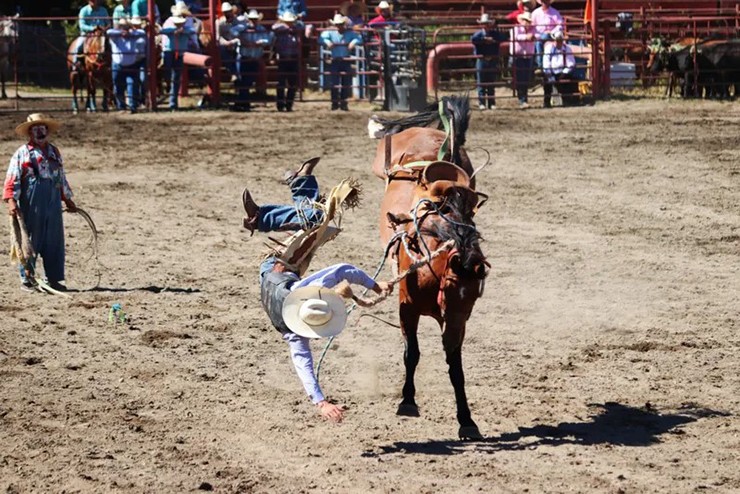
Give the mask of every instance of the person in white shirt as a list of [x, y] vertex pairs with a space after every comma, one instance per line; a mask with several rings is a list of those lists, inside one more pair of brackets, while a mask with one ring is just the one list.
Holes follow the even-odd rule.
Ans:
[[554, 84], [562, 97], [564, 106], [568, 106], [576, 102], [578, 98], [577, 91], [577, 80], [574, 79], [573, 72], [576, 67], [575, 57], [571, 47], [567, 44], [564, 41], [562, 32], [558, 32], [553, 35], [554, 42], [550, 43], [545, 46], [543, 57], [543, 64], [544, 108], [551, 108], [551, 97]]
[[120, 17], [117, 22], [117, 27], [106, 32], [110, 43], [112, 68], [112, 73], [117, 109], [123, 111], [127, 107], [123, 89], [127, 90], [129, 102], [128, 107], [131, 113], [136, 113], [140, 98], [140, 71], [146, 56], [146, 33], [140, 29], [134, 29], [127, 17]]
[[[302, 278], [276, 256], [269, 256], [260, 265], [260, 284], [262, 305], [272, 324], [289, 346], [292, 363], [307, 394], [324, 418], [339, 423], [343, 418], [343, 408], [327, 401], [315, 375], [309, 339], [334, 335], [342, 330], [346, 321], [346, 313], [344, 303], [337, 292], [332, 289], [343, 282], [359, 285], [385, 297], [392, 292], [393, 284], [385, 282], [377, 282], [361, 269], [346, 263], [335, 264]], [[286, 175], [286, 183], [290, 185], [294, 205], [269, 205], [257, 206], [246, 188], [243, 194], [243, 203], [247, 216], [243, 225], [253, 233], [256, 228], [263, 232], [291, 230], [300, 230], [304, 226], [297, 216], [302, 216], [309, 225], [320, 223], [324, 214], [308, 205], [319, 199], [318, 184], [312, 172], [319, 160], [315, 158], [305, 162], [297, 171]]]

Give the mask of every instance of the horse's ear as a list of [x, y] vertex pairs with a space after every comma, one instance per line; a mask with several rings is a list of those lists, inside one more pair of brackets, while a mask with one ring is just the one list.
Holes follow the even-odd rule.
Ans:
[[488, 201], [489, 197], [488, 195], [480, 192], [476, 192], [476, 195], [478, 199], [478, 201], [473, 211], [474, 214], [477, 213], [480, 208]]
[[475, 265], [474, 270], [474, 274], [475, 272], [477, 279], [481, 279], [485, 278], [488, 274], [489, 269], [490, 265], [485, 261], [484, 261]]

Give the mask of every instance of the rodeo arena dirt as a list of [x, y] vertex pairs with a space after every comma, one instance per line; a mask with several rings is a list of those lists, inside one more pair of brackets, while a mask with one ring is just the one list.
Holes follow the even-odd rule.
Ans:
[[[330, 103], [332, 73], [320, 33], [342, 24], [341, 15], [374, 17], [345, 4], [310, 7], [301, 37], [299, 89], [291, 113], [275, 107], [276, 66], [266, 59], [252, 89], [251, 111], [242, 113], [236, 79], [208, 39], [189, 59], [200, 72], [183, 75], [177, 111], [168, 111], [168, 87], [148, 78], [146, 101], [137, 113], [101, 110], [72, 112], [65, 52], [71, 39], [61, 38], [61, 76], [37, 68], [28, 36], [40, 38], [47, 24], [18, 17], [7, 19], [4, 64], [7, 98], [0, 101], [0, 156], [7, 160], [35, 134], [27, 117], [47, 123], [75, 198], [63, 216], [67, 274], [61, 288], [39, 265], [23, 264], [39, 283], [21, 291], [17, 258], [25, 256], [24, 218], [9, 216], [15, 256], [0, 275], [0, 492], [188, 492], [639, 493], [740, 492], [740, 108], [736, 75], [739, 2], [669, 2], [654, 11], [643, 2], [563, 2], [566, 36], [577, 63], [573, 96], [544, 69], [533, 70], [522, 106], [515, 49], [502, 37], [492, 68], [470, 38], [493, 16], [508, 34], [508, 1], [471, 13], [464, 3], [402, 2], [394, 3], [398, 22], [377, 33], [359, 30], [366, 43], [350, 54], [353, 74], [347, 112]], [[347, 320], [332, 336], [311, 340], [313, 359], [327, 403], [344, 416], [340, 422], [307, 397], [277, 324], [261, 303], [261, 262], [276, 251], [286, 269], [310, 274], [337, 263], [350, 263], [382, 282], [396, 280], [391, 294], [383, 287], [346, 302]], [[287, 209], [302, 222], [265, 234], [264, 219], [255, 224], [252, 205], [291, 204], [288, 183], [314, 174], [320, 185], [319, 225], [309, 222], [303, 202]], [[495, 110], [489, 110], [491, 92], [478, 99], [478, 88], [495, 87]], [[205, 30], [216, 28], [207, 6], [200, 14]], [[551, 108], [543, 108], [545, 84], [552, 83]], [[64, 77], [58, 88], [37, 78]], [[513, 23], [525, 25], [530, 14], [516, 13]], [[271, 1], [264, 21], [277, 17]]]

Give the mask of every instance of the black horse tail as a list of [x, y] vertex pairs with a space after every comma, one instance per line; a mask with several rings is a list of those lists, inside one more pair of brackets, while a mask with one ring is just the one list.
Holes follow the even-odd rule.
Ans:
[[[398, 119], [388, 119], [374, 115], [370, 119], [368, 125], [369, 137], [380, 139], [386, 135], [392, 135], [413, 127], [428, 127], [433, 126], [443, 131], [444, 126], [440, 114], [439, 102], [429, 104], [422, 112]], [[454, 123], [454, 137], [455, 147], [464, 145], [470, 118], [470, 112], [468, 94], [456, 96], [442, 96], [442, 110], [448, 120], [452, 119]]]
[[461, 163], [460, 148], [465, 145], [467, 131], [469, 127], [470, 119], [470, 107], [468, 94], [464, 95], [448, 96], [442, 97], [443, 111], [446, 117], [451, 124], [453, 129], [453, 147], [450, 153], [452, 162], [459, 165]]

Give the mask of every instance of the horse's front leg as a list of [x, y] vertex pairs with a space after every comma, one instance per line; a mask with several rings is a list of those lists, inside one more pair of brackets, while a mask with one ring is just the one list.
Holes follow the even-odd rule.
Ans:
[[418, 407], [415, 401], [415, 390], [414, 379], [415, 371], [419, 361], [420, 355], [417, 332], [420, 315], [412, 305], [408, 303], [401, 303], [399, 311], [401, 327], [405, 340], [404, 365], [405, 365], [405, 381], [402, 392], [403, 399], [397, 410], [397, 415], [419, 417], [419, 412]]
[[93, 112], [97, 112], [96, 101], [96, 85], [94, 73], [90, 73], [88, 77], [88, 100], [87, 107], [88, 111]]
[[450, 378], [455, 394], [457, 409], [457, 419], [460, 425], [458, 434], [460, 439], [471, 439], [475, 440], [483, 438], [476, 424], [472, 419], [465, 390], [465, 382], [464, 373], [462, 365], [462, 344], [464, 339], [465, 329], [465, 321], [451, 325], [449, 320], [447, 320], [443, 334], [443, 344], [446, 355], [446, 360], [449, 368], [448, 370]]

